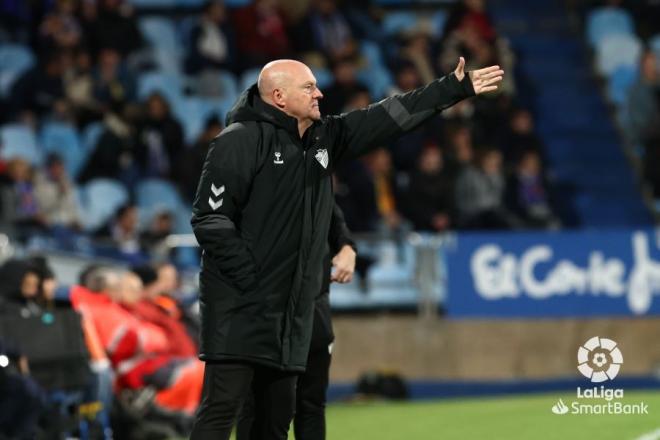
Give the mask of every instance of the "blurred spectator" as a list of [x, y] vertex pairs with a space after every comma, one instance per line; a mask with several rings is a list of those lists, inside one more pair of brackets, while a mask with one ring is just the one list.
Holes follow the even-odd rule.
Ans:
[[420, 85], [428, 83], [437, 78], [433, 64], [432, 43], [427, 33], [423, 32], [415, 32], [409, 35], [406, 35], [402, 46], [399, 51], [398, 55], [402, 62], [401, 69], [395, 70], [395, 74], [402, 73], [410, 74], [410, 72], [406, 72], [408, 66], [413, 66], [415, 70]]
[[86, 40], [92, 49], [94, 54], [98, 54], [103, 49], [113, 49], [124, 57], [143, 46], [143, 40], [131, 6], [123, 0], [98, 0], [98, 2], [83, 1]]
[[542, 151], [543, 147], [542, 142], [535, 132], [534, 121], [533, 117], [529, 110], [519, 108], [511, 111], [507, 126], [501, 136], [500, 145], [506, 162], [514, 164], [518, 162], [523, 153], [529, 150]]
[[63, 75], [65, 95], [74, 117], [79, 126], [84, 126], [88, 123], [102, 118], [100, 105], [95, 96], [95, 88], [92, 61], [89, 52], [83, 49], [80, 49], [73, 52], [71, 56], [73, 57], [71, 65], [65, 70]]
[[169, 104], [159, 93], [151, 94], [145, 104], [146, 114], [139, 128], [139, 145], [138, 160], [142, 177], [154, 177], [170, 179], [174, 177], [174, 173], [182, 153], [185, 148], [181, 124], [172, 117]]
[[507, 207], [529, 228], [555, 228], [560, 225], [552, 212], [543, 180], [541, 162], [538, 152], [530, 150], [521, 155], [514, 172], [507, 183]]
[[51, 50], [56, 48], [65, 49], [72, 49], [80, 45], [82, 41], [82, 27], [76, 16], [76, 0], [56, 0], [54, 9], [44, 17], [39, 29], [39, 35], [43, 50]]
[[3, 281], [0, 287], [0, 309], [5, 316], [19, 316], [26, 318], [33, 316], [41, 316], [44, 310], [44, 302], [43, 298], [40, 294], [40, 274], [37, 266], [28, 261], [20, 260], [10, 260], [3, 265], [0, 269], [0, 277]]
[[461, 31], [468, 27], [474, 30], [476, 34], [479, 38], [488, 42], [493, 42], [497, 35], [493, 24], [486, 11], [486, 4], [485, 0], [460, 0], [453, 5], [446, 23], [444, 30], [445, 35], [447, 36], [455, 32], [456, 30]]
[[44, 116], [56, 111], [58, 106], [63, 102], [64, 95], [63, 74], [63, 67], [61, 55], [58, 51], [47, 51], [39, 60], [36, 66], [26, 72], [15, 82], [10, 91], [10, 106], [15, 115], [26, 111], [31, 112], [39, 116]]
[[402, 197], [404, 210], [407, 219], [411, 221], [415, 230], [438, 232], [444, 231], [452, 226], [451, 217], [453, 206], [453, 184], [450, 177], [444, 170], [443, 151], [436, 144], [428, 144], [422, 151], [419, 157], [417, 167], [410, 175], [410, 181], [406, 195]]
[[139, 241], [138, 227], [139, 221], [137, 207], [131, 203], [127, 203], [119, 208], [109, 223], [108, 223], [94, 233], [96, 237], [112, 243], [121, 252], [128, 255], [139, 253], [141, 249]]
[[333, 63], [347, 57], [355, 58], [358, 54], [358, 47], [347, 19], [339, 9], [336, 0], [312, 0], [312, 5], [306, 17], [298, 27], [295, 40], [299, 50], [306, 51], [318, 51], [324, 55], [329, 62]]
[[237, 33], [237, 46], [241, 59], [241, 67], [244, 69], [252, 67], [260, 67], [274, 59], [291, 57], [291, 46], [285, 25], [285, 20], [278, 8], [278, 0], [256, 0], [251, 4], [235, 11], [233, 23]]
[[446, 155], [447, 169], [453, 180], [457, 179], [465, 169], [471, 166], [474, 159], [474, 151], [471, 132], [469, 128], [463, 125], [451, 126], [447, 128], [447, 136], [450, 148]]
[[221, 69], [236, 70], [236, 60], [234, 32], [228, 19], [226, 9], [222, 1], [212, 0], [205, 5], [201, 18], [192, 31], [190, 40], [191, 44], [186, 65], [189, 73], [198, 74], [207, 70], [214, 71]]
[[321, 111], [323, 115], [337, 114], [346, 110], [346, 106], [350, 98], [354, 95], [361, 92], [368, 92], [367, 87], [359, 82], [356, 75], [356, 66], [353, 58], [348, 57], [336, 60], [333, 66], [332, 70], [334, 78], [334, 82], [323, 91], [324, 96], [320, 103]]
[[172, 213], [168, 211], [160, 211], [155, 213], [148, 228], [140, 234], [140, 238], [141, 248], [148, 252], [151, 258], [157, 260], [162, 260], [167, 258], [170, 253], [170, 249], [167, 245], [166, 238], [174, 232], [174, 217]]
[[107, 47], [100, 50], [98, 57], [98, 63], [94, 73], [94, 98], [107, 109], [116, 109], [128, 101], [132, 100], [134, 96], [134, 82], [132, 77], [123, 64], [120, 52], [113, 48]]
[[135, 128], [130, 122], [127, 112], [120, 114], [108, 111], [103, 118], [104, 129], [98, 141], [79, 176], [78, 181], [83, 183], [97, 177], [107, 177], [117, 179], [128, 185], [134, 184], [139, 179], [139, 171], [136, 156], [136, 149], [134, 133]]
[[206, 122], [204, 130], [194, 145], [190, 148], [183, 151], [181, 163], [181, 167], [179, 171], [179, 181], [184, 195], [188, 201], [192, 201], [194, 197], [211, 140], [219, 134], [223, 127], [221, 122], [217, 116], [212, 116]]
[[42, 213], [45, 224], [51, 228], [66, 228], [76, 230], [80, 229], [79, 207], [72, 183], [67, 173], [62, 159], [57, 154], [52, 154], [47, 157], [44, 171], [36, 174], [34, 193], [39, 211]]
[[39, 207], [36, 197], [33, 175], [33, 171], [29, 163], [19, 157], [9, 160], [8, 167], [9, 182], [0, 188], [0, 199], [1, 201], [0, 210], [1, 217], [0, 224], [4, 224], [10, 228], [15, 228], [20, 239], [27, 238], [33, 231], [42, 229], [45, 224], [45, 218]]
[[397, 205], [395, 195], [395, 185], [393, 181], [394, 177], [390, 153], [386, 149], [380, 148], [371, 153], [366, 159], [367, 168], [371, 177], [376, 205], [380, 219], [388, 230], [392, 230], [396, 229], [400, 226], [402, 219], [397, 209]]
[[660, 137], [660, 72], [655, 55], [649, 50], [644, 53], [640, 61], [639, 77], [635, 83], [630, 87], [624, 109], [625, 114], [624, 121], [626, 133], [629, 141], [634, 146], [644, 145], [653, 139]]
[[458, 218], [457, 222], [460, 227], [468, 229], [488, 229], [511, 228], [518, 225], [515, 217], [504, 208], [503, 203], [505, 184], [502, 168], [502, 156], [500, 152], [494, 149], [486, 149], [478, 155], [476, 166], [468, 166], [460, 174], [456, 183], [455, 198]]

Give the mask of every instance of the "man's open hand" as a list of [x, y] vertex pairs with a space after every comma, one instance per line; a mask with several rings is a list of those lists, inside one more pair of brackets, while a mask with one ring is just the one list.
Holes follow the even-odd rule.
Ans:
[[[476, 94], [480, 94], [493, 91], [498, 88], [498, 83], [502, 81], [504, 71], [498, 66], [496, 65], [468, 72], [475, 92]], [[458, 80], [462, 81], [465, 75], [465, 61], [463, 57], [460, 57], [458, 65], [454, 72]]]

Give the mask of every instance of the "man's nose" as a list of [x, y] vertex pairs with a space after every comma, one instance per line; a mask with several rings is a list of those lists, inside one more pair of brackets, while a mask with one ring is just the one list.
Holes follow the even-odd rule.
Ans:
[[314, 98], [318, 99], [322, 99], [324, 95], [322, 93], [320, 90], [320, 89], [317, 88], [315, 93]]

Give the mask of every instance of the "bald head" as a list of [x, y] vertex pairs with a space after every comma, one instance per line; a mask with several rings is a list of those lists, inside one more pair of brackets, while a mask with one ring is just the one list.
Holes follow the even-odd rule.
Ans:
[[318, 102], [323, 96], [317, 87], [316, 80], [311, 70], [305, 64], [294, 60], [283, 59], [273, 61], [265, 65], [261, 71], [258, 80], [258, 88], [261, 99], [268, 104], [275, 107], [290, 116], [298, 120], [299, 131], [301, 135], [314, 121], [321, 118]]
[[277, 89], [289, 89], [296, 79], [307, 73], [312, 73], [307, 66], [299, 61], [287, 59], [281, 59], [270, 62], [263, 67], [258, 78], [258, 88], [261, 98], [268, 103], [273, 104], [273, 92]]

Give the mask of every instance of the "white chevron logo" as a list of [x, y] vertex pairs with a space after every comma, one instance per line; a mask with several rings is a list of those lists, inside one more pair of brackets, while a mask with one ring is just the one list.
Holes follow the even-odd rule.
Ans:
[[225, 190], [225, 186], [223, 185], [218, 188], [212, 183], [211, 188], [211, 189], [213, 193], [216, 197], [222, 194]]
[[315, 157], [319, 163], [323, 166], [324, 169], [327, 168], [329, 162], [329, 158], [328, 153], [326, 149], [318, 149], [316, 155], [315, 153]]
[[214, 211], [216, 210], [223, 205], [223, 199], [220, 199], [220, 200], [216, 202], [210, 197], [209, 196], [208, 202], [211, 207]]

